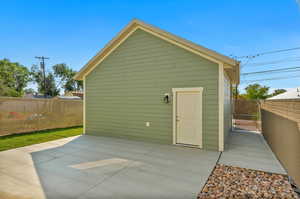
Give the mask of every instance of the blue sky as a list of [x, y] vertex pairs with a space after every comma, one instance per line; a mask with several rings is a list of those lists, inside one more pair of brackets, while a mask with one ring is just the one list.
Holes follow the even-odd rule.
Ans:
[[[215, 50], [225, 55], [233, 55], [237, 56], [253, 54], [260, 52], [296, 47], [300, 47], [300, 7], [295, 0], [218, 0], [202, 1], [196, 0], [150, 1], [136, 0], [126, 1], [107, 1], [87, 0], [83, 1], [75, 0], [70, 1], [64, 0], [39, 1], [33, 0], [1, 0], [0, 25], [1, 29], [0, 34], [0, 59], [7, 58], [29, 67], [37, 62], [33, 56], [48, 56], [47, 67], [60, 63], [66, 63], [77, 71], [127, 24], [132, 18], [137, 18], [211, 49]], [[242, 72], [265, 70], [276, 68], [300, 66], [300, 50], [259, 57], [250, 61], [248, 65], [244, 66]], [[300, 86], [300, 72], [298, 78], [283, 80], [259, 82], [263, 84], [275, 88], [290, 88]], [[271, 77], [294, 76], [290, 74], [281, 74], [249, 77], [248, 79], [259, 79]], [[269, 65], [262, 64], [254, 65], [258, 63], [274, 61], [283, 59], [288, 61]], [[247, 85], [242, 82], [241, 89]]]

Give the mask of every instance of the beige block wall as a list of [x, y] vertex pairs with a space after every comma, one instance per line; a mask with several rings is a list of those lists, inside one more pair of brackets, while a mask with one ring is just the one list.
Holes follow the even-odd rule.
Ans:
[[299, 115], [300, 111], [300, 101], [287, 100], [283, 100], [277, 101], [267, 101], [262, 104], [261, 114], [262, 126], [262, 131], [263, 135], [267, 141], [273, 151], [284, 167], [287, 171], [289, 176], [291, 176], [296, 182], [299, 187], [300, 185], [300, 123], [300, 119]]

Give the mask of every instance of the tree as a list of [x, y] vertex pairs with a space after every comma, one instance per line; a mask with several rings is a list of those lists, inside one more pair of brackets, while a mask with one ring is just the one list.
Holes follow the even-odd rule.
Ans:
[[53, 73], [50, 72], [46, 77], [46, 90], [45, 94], [48, 96], [55, 96], [59, 95], [60, 91], [57, 87], [56, 84], [55, 79]]
[[31, 73], [35, 82], [38, 84], [38, 91], [43, 94], [45, 94], [49, 96], [54, 96], [58, 95], [60, 90], [59, 88], [63, 89], [65, 93], [69, 91], [73, 91], [82, 90], [83, 86], [83, 85], [82, 81], [78, 81], [73, 79], [73, 78], [76, 73], [76, 71], [75, 71], [66, 65], [67, 64], [61, 63], [63, 64], [57, 64], [51, 67], [53, 72], [48, 72], [46, 75], [46, 90], [44, 89], [43, 74], [39, 67], [35, 65], [32, 66]]
[[73, 70], [65, 64], [63, 63], [61, 64], [57, 64], [53, 66], [53, 69], [55, 77], [59, 80], [59, 84], [57, 84], [63, 88], [65, 93], [69, 91], [75, 91], [82, 90], [83, 86], [83, 85], [82, 81], [78, 81], [73, 79], [73, 78], [76, 73], [77, 72]]
[[33, 81], [34, 81], [37, 83], [38, 87], [38, 92], [43, 94], [47, 96], [52, 96], [50, 97], [56, 96], [59, 94], [60, 90], [57, 88], [55, 80], [54, 75], [52, 72], [48, 72], [46, 75], [45, 80], [46, 84], [44, 87], [44, 77], [42, 72], [37, 65], [33, 65], [31, 69], [31, 73]]
[[29, 94], [35, 94], [36, 93], [34, 89], [32, 88], [26, 88], [25, 90], [24, 88], [24, 93]]
[[271, 96], [275, 96], [283, 93], [287, 91], [288, 90], [282, 89], [278, 89], [274, 90], [274, 91], [271, 95]]
[[241, 94], [239, 89], [238, 88], [234, 86], [233, 88], [232, 86], [232, 95], [233, 99], [245, 99], [245, 97], [246, 99], [245, 94]]
[[0, 96], [3, 96], [16, 97], [20, 96], [21, 94], [14, 89], [9, 87], [5, 85], [5, 83], [1, 78], [0, 81]]
[[260, 86], [262, 85], [255, 83], [257, 84], [251, 84], [249, 85], [245, 88], [246, 92], [245, 96], [247, 99], [256, 100], [265, 99], [269, 97], [268, 93], [269, 89], [269, 87], [264, 86]]
[[236, 87], [232, 87], [232, 93], [233, 97], [238, 97], [240, 94], [240, 92], [238, 88]]
[[2, 59], [4, 60], [0, 60], [0, 96], [6, 96], [17, 97], [22, 96], [24, 92], [24, 88], [26, 87], [28, 82], [31, 80], [30, 77], [30, 73], [26, 67], [16, 62], [11, 62], [7, 59]]

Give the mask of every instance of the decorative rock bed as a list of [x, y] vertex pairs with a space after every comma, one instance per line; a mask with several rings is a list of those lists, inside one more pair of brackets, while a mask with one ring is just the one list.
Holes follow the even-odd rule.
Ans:
[[198, 199], [227, 198], [250, 199], [254, 198], [291, 199], [298, 199], [297, 194], [293, 190], [287, 176], [283, 175], [248, 169], [218, 164], [210, 176], [206, 184], [198, 196]]

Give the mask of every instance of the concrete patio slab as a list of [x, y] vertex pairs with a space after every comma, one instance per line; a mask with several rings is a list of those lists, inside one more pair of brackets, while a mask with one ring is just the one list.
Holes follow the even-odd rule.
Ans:
[[270, 172], [281, 174], [286, 174], [286, 172], [277, 159], [266, 142], [263, 137], [260, 133], [249, 132], [245, 131], [235, 131], [230, 134], [229, 138], [229, 142], [225, 150], [222, 154], [218, 163], [227, 165], [240, 167], [245, 168]]
[[98, 137], [83, 135], [25, 147], [7, 151], [0, 152], [0, 198], [43, 198], [47, 199], [58, 198], [170, 198], [196, 198], [197, 194], [205, 183], [215, 165], [220, 153], [212, 151], [208, 151], [192, 148], [141, 142], [105, 137]]

